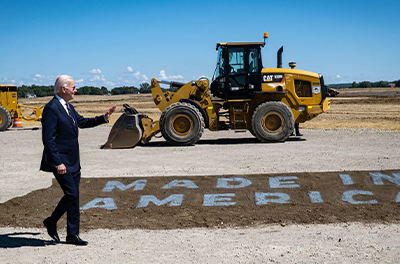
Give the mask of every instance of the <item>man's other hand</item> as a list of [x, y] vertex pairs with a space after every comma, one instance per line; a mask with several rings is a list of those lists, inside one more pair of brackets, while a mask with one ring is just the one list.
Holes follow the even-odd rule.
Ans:
[[110, 119], [109, 118], [116, 109], [116, 105], [113, 105], [105, 114], [105, 116], [104, 114], [106, 120]]
[[58, 166], [57, 169], [57, 173], [61, 175], [67, 174], [66, 173], [67, 171], [65, 166], [66, 165], [62, 164]]

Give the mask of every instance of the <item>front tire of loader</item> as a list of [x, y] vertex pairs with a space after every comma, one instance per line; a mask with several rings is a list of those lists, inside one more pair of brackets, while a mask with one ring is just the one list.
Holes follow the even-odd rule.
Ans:
[[255, 110], [252, 117], [252, 131], [257, 139], [262, 142], [279, 142], [284, 141], [290, 136], [293, 131], [294, 127], [294, 117], [292, 112], [290, 108], [285, 104], [281, 102], [273, 101], [269, 101], [271, 102], [266, 102], [258, 106]]
[[8, 110], [2, 106], [0, 106], [0, 131], [3, 131], [10, 127], [12, 123], [12, 119], [10, 114]]
[[185, 146], [194, 145], [201, 137], [204, 130], [205, 125], [204, 120], [201, 114], [197, 108], [191, 104], [178, 102], [171, 105], [166, 108], [163, 112], [160, 119], [160, 128], [162, 135], [166, 141], [173, 145]]

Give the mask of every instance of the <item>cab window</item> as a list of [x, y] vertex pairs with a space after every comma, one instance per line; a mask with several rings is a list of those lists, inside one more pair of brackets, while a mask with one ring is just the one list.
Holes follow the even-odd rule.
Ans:
[[295, 80], [295, 91], [297, 96], [300, 97], [312, 97], [312, 94], [311, 83], [307, 81], [297, 80]]
[[218, 78], [224, 76], [224, 66], [223, 49], [221, 48], [219, 48], [217, 58], [217, 65], [216, 67], [215, 78]]
[[251, 48], [249, 54], [249, 59], [248, 57], [249, 65], [249, 73], [257, 73], [259, 70], [259, 64], [258, 66], [259, 59], [258, 61], [259, 55], [259, 50], [254, 48], [255, 49]]
[[244, 73], [244, 48], [230, 48], [229, 51], [229, 74]]

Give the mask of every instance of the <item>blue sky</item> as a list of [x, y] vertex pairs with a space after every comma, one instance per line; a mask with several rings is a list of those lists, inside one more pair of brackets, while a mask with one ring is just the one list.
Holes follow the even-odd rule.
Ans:
[[108, 1], [76, 0], [68, 1], [0, 0], [0, 84], [52, 85], [59, 74], [69, 74], [75, 79], [77, 87], [88, 85], [111, 88], [119, 86], [138, 86], [143, 82], [149, 82], [153, 78], [185, 82], [205, 76], [211, 79], [215, 68], [217, 42], [252, 41], [263, 41], [263, 31], [270, 34], [263, 51], [263, 67], [276, 67], [276, 53], [280, 46], [284, 46], [283, 59], [284, 67], [288, 67], [288, 62], [295, 61], [298, 68], [323, 74], [327, 83], [338, 83], [387, 80], [400, 80], [400, 20], [398, 16], [400, 8], [400, 0], [362, 1], [357, 0], [313, 1], [268, 0], [258, 1], [215, 0], [191, 1], [136, 1], [120, 0]]

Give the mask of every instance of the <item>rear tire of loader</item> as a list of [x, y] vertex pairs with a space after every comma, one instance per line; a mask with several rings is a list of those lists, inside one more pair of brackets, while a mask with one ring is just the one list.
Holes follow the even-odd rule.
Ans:
[[293, 114], [290, 108], [284, 103], [275, 101], [266, 102], [258, 106], [255, 110], [252, 117], [252, 131], [257, 139], [262, 142], [277, 142], [284, 141], [290, 136], [293, 131], [294, 127], [294, 119]]
[[12, 119], [10, 114], [8, 110], [2, 106], [0, 106], [0, 131], [3, 131], [10, 127], [10, 126], [12, 123]]
[[163, 112], [160, 119], [160, 128], [162, 135], [166, 141], [173, 145], [185, 146], [194, 145], [201, 137], [204, 130], [205, 125], [204, 120], [201, 114], [197, 108], [191, 104], [178, 102], [171, 105], [166, 108]]

